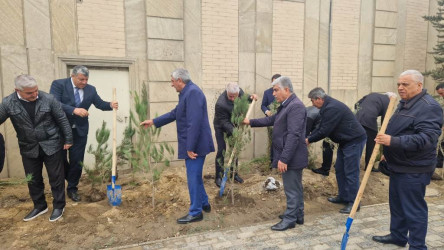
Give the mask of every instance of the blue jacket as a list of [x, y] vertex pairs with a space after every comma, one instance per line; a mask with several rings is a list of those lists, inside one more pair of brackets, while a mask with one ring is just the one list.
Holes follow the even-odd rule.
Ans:
[[[73, 88], [71, 78], [66, 78], [53, 81], [50, 89], [50, 93], [62, 104], [62, 107], [68, 119], [71, 126], [75, 124], [77, 131], [78, 135], [83, 137], [88, 135], [89, 128], [89, 124], [88, 117], [81, 117], [73, 114], [74, 109], [76, 108]], [[93, 103], [96, 108], [102, 110], [112, 110], [110, 102], [106, 102], [101, 99], [97, 92], [95, 87], [91, 85], [87, 84], [83, 90], [84, 92], [83, 100], [78, 108], [83, 108], [88, 110]]]
[[184, 159], [189, 158], [186, 151], [192, 151], [200, 156], [204, 156], [215, 151], [208, 118], [206, 98], [201, 89], [192, 82], [189, 81], [179, 94], [179, 102], [177, 106], [168, 113], [154, 119], [153, 120], [155, 126], [160, 127], [176, 120], [178, 143], [178, 159]]
[[279, 160], [282, 162], [287, 164], [287, 169], [301, 169], [307, 167], [308, 163], [308, 150], [305, 142], [306, 118], [306, 110], [304, 104], [297, 98], [295, 94], [292, 94], [278, 109], [276, 114], [271, 116], [258, 119], [251, 119], [250, 122], [251, 127], [256, 127], [273, 126], [272, 140], [273, 154], [274, 156], [272, 166], [277, 166]]
[[273, 95], [273, 90], [274, 89], [270, 88], [266, 90], [265, 89], [263, 96], [262, 105], [261, 103], [261, 108], [264, 114], [265, 114], [265, 112], [269, 110], [268, 106], [275, 100], [275, 97]]
[[310, 143], [318, 141], [328, 136], [333, 142], [341, 144], [339, 146], [349, 143], [353, 143], [360, 142], [366, 138], [366, 132], [349, 108], [343, 103], [329, 96], [325, 96], [324, 103], [319, 112], [321, 117], [320, 125], [308, 136], [308, 140]]
[[386, 134], [391, 135], [391, 142], [389, 147], [384, 146], [384, 153], [388, 166], [392, 171], [400, 173], [424, 173], [433, 172], [436, 164], [436, 152], [437, 142], [440, 135], [443, 121], [442, 107], [428, 94], [425, 89], [419, 94], [407, 101], [401, 100], [396, 110], [390, 120], [387, 127]]

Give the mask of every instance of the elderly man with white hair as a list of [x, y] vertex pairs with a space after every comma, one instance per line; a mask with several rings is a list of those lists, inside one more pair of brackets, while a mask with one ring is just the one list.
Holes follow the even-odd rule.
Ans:
[[[224, 156], [223, 154], [226, 149], [226, 144], [224, 138], [224, 134], [231, 137], [234, 127], [234, 126], [231, 122], [231, 116], [234, 106], [234, 100], [244, 94], [243, 90], [239, 86], [237, 83], [231, 82], [227, 84], [226, 89], [219, 97], [215, 105], [215, 114], [213, 123], [214, 125], [215, 134], [217, 145], [217, 153], [215, 163], [215, 182], [218, 187], [220, 187], [222, 181], [223, 173]], [[235, 172], [234, 180], [239, 183], [243, 183], [243, 179]], [[258, 98], [254, 93], [248, 97], [252, 100]], [[237, 165], [237, 159], [236, 162]]]
[[389, 195], [390, 213], [391, 217], [390, 226], [390, 234], [383, 236], [374, 236], [373, 240], [381, 243], [398, 245], [404, 247], [408, 241], [410, 249], [427, 249], [425, 242], [427, 232], [428, 208], [425, 199], [426, 186], [429, 184], [436, 165], [436, 150], [438, 139], [441, 133], [443, 118], [442, 110], [439, 104], [423, 88], [424, 76], [416, 70], [407, 70], [398, 77], [398, 92], [401, 99], [399, 104], [388, 124], [385, 134], [377, 135], [375, 142], [384, 146], [384, 157], [390, 172]]

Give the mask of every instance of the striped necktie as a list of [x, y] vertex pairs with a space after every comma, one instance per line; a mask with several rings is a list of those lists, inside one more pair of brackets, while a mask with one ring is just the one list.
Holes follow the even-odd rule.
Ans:
[[81, 100], [79, 92], [79, 88], [76, 87], [75, 90], [75, 103], [77, 108], [80, 104], [81, 102]]

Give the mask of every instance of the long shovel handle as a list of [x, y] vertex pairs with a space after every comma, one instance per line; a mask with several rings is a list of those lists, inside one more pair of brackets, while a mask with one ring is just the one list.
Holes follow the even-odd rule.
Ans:
[[[113, 137], [112, 152], [112, 189], [116, 188], [115, 187], [116, 165], [117, 165], [117, 155], [116, 151], [117, 146], [116, 137], [117, 116], [117, 112], [116, 108], [113, 108], [113, 122], [112, 139]], [[113, 101], [116, 101], [116, 88], [113, 88]]]
[[[349, 217], [353, 219], [355, 215], [360, 202], [364, 192], [368, 179], [370, 175], [377, 155], [378, 155], [380, 147], [380, 144], [376, 144], [374, 148], [370, 159], [368, 164], [362, 181], [356, 197], [351, 211]], [[381, 128], [378, 133], [379, 134], [384, 134], [386, 130], [389, 121], [392, 114], [396, 99], [396, 96], [392, 96], [391, 95], [390, 100]]]

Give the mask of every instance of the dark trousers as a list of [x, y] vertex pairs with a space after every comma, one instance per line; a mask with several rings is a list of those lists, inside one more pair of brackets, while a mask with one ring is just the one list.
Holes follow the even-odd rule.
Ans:
[[428, 215], [428, 209], [427, 204], [424, 198], [425, 196], [426, 187], [430, 182], [432, 173], [416, 173], [412, 174], [402, 173], [391, 173], [390, 177], [389, 192], [389, 201], [391, 218], [390, 225], [390, 232], [393, 237], [400, 242], [408, 242], [411, 249], [426, 249], [425, 240], [427, 231]]
[[53, 197], [53, 209], [61, 209], [65, 207], [65, 193], [64, 189], [65, 185], [64, 176], [63, 159], [61, 150], [52, 155], [46, 155], [40, 147], [38, 158], [30, 158], [22, 156], [22, 160], [26, 176], [32, 175], [32, 178], [28, 185], [29, 192], [34, 204], [34, 208], [39, 209], [43, 209], [47, 207], [47, 204], [44, 193], [44, 185], [42, 173], [44, 163], [47, 171]]
[[443, 168], [443, 159], [444, 159], [442, 151], [444, 150], [444, 140], [442, 141], [441, 141], [440, 145], [441, 145], [439, 149], [438, 150], [437, 161], [436, 168]]
[[65, 178], [68, 182], [67, 191], [70, 192], [77, 192], [78, 190], [77, 186], [79, 182], [82, 172], [82, 164], [84, 160], [84, 157], [87, 140], [87, 136], [79, 136], [76, 129], [72, 128], [74, 142], [67, 152], [67, 150], [63, 150], [64, 163], [65, 171]]
[[325, 140], [324, 139], [322, 143], [322, 147], [323, 153], [322, 151], [323, 161], [321, 167], [321, 169], [326, 170], [324, 171], [329, 172], [331, 168], [332, 165], [334, 148], [335, 147], [334, 144], [331, 144]]
[[4, 166], [5, 154], [5, 143], [3, 135], [0, 132], [0, 173], [1, 173]]
[[287, 223], [292, 223], [296, 222], [297, 218], [304, 218], [304, 201], [303, 194], [302, 175], [303, 169], [289, 169], [282, 174], [284, 190], [286, 195], [287, 205], [286, 211], [284, 212], [284, 216], [283, 220]]
[[190, 203], [189, 213], [191, 216], [195, 216], [201, 213], [203, 206], [209, 205], [208, 197], [206, 192], [204, 186], [202, 175], [204, 162], [205, 160], [205, 156], [200, 156], [193, 160], [189, 158], [185, 160], [187, 175], [187, 181], [188, 189], [190, 197], [191, 205]]
[[[377, 131], [372, 130], [364, 126], [363, 128], [365, 129], [367, 136], [366, 146], [365, 155], [365, 166], [364, 170], [367, 168], [369, 161], [373, 152], [373, 150], [375, 146], [375, 139], [377, 135]], [[371, 166], [372, 168], [374, 167], [372, 166]]]
[[341, 145], [338, 147], [336, 164], [335, 163], [336, 176], [338, 187], [338, 196], [343, 200], [350, 203], [354, 201], [356, 197], [359, 187], [360, 160], [366, 140], [365, 139], [360, 142], [352, 143], [348, 143], [344, 145]]
[[[270, 168], [272, 168], [273, 158], [273, 152], [272, 141], [272, 137], [273, 127], [267, 127], [268, 140], [269, 146], [268, 144], [270, 151]], [[277, 167], [278, 166], [274, 167], [277, 168]]]
[[[215, 134], [217, 145], [217, 152], [215, 162], [215, 178], [222, 178], [224, 174], [223, 168], [224, 162], [224, 155], [226, 148], [226, 144], [224, 138], [224, 133], [222, 129], [216, 128], [215, 129]], [[238, 163], [238, 159], [235, 159], [236, 163], [236, 166]], [[230, 169], [233, 170], [233, 168]]]

